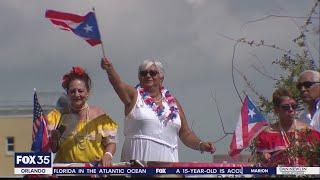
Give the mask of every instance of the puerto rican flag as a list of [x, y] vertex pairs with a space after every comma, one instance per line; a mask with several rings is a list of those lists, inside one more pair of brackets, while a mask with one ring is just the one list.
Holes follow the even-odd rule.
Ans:
[[98, 26], [94, 12], [90, 12], [84, 16], [68, 13], [56, 11], [54, 10], [47, 10], [45, 14], [45, 17], [49, 19], [54, 25], [63, 30], [71, 31], [85, 40], [92, 46], [94, 46], [98, 44], [101, 44], [101, 40], [100, 33], [98, 27]]
[[233, 136], [230, 146], [230, 150], [229, 154], [233, 157], [237, 155], [244, 149], [248, 147], [253, 139], [261, 132], [268, 123], [265, 118], [259, 110], [252, 102], [248, 96], [246, 96], [242, 106], [238, 122], [235, 130]]

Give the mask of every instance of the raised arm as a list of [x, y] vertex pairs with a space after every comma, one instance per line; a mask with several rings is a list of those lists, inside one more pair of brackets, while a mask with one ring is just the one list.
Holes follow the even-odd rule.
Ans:
[[179, 136], [182, 142], [187, 146], [195, 150], [198, 150], [202, 152], [204, 151], [212, 153], [214, 153], [216, 149], [215, 148], [212, 142], [204, 142], [199, 139], [191, 130], [188, 125], [186, 118], [181, 105], [180, 104], [176, 98], [177, 105], [179, 109], [179, 113], [181, 121], [181, 127], [179, 132]]
[[101, 67], [107, 72], [109, 80], [112, 85], [114, 89], [125, 106], [126, 108], [130, 106], [132, 103], [136, 95], [136, 90], [131, 86], [122, 81], [119, 75], [114, 68], [111, 62], [106, 58], [102, 58], [101, 63]]

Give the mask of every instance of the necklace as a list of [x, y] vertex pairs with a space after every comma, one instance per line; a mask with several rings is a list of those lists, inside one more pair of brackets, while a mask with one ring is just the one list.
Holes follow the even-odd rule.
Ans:
[[[163, 98], [162, 98], [158, 101], [154, 101], [150, 94], [141, 87], [139, 83], [136, 87], [136, 88], [138, 92], [141, 96], [146, 105], [152, 109], [160, 120], [166, 120], [166, 121], [170, 120], [174, 120], [177, 116], [179, 112], [175, 99], [168, 90], [163, 87], [160, 88], [160, 92]], [[164, 99], [165, 100], [164, 102], [168, 104], [169, 108], [169, 112], [166, 116], [166, 114], [164, 111], [164, 106], [160, 106], [155, 103], [162, 101], [160, 100]]]
[[[89, 107], [87, 103], [86, 102], [85, 108], [82, 108], [82, 110], [86, 109], [86, 117], [84, 122], [81, 123], [84, 124], [82, 128], [79, 131], [81, 132], [74, 132], [76, 141], [77, 143], [77, 147], [81, 150], [82, 150], [86, 149], [88, 141], [87, 138], [88, 133], [87, 131], [87, 127], [86, 127], [88, 123], [89, 119]], [[81, 112], [80, 110], [79, 112]]]
[[[291, 145], [290, 139], [289, 139], [287, 134], [285, 130], [283, 128], [280, 122], [279, 123], [279, 127], [281, 135], [286, 147], [289, 147], [290, 143]], [[289, 132], [291, 129], [293, 125], [295, 129], [295, 121], [294, 119], [292, 123], [293, 124], [291, 124], [289, 129], [287, 131]], [[296, 136], [295, 130], [294, 131], [294, 132]]]
[[[289, 132], [292, 128], [293, 125], [294, 131], [294, 140], [295, 142], [290, 141], [290, 139], [288, 137], [286, 132], [283, 128], [280, 122], [279, 121], [279, 126], [281, 134], [282, 137], [285, 144], [286, 148], [290, 148], [288, 147], [292, 144], [290, 143], [297, 143], [296, 141], [298, 134], [297, 136], [296, 127], [296, 123], [294, 119], [289, 129], [288, 130]], [[290, 158], [289, 156], [288, 161], [289, 164], [295, 163], [293, 164], [298, 164], [298, 157], [294, 157]]]
[[90, 107], [89, 106], [86, 102], [84, 105], [85, 106], [83, 106], [80, 108], [76, 108], [72, 106], [70, 106], [72, 110], [77, 111], [75, 112], [79, 112], [84, 110]]

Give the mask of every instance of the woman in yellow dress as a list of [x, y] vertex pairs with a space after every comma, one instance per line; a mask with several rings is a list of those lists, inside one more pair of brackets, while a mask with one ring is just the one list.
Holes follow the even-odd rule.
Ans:
[[68, 102], [67, 110], [61, 110], [55, 109], [50, 112], [47, 117], [48, 119], [48, 128], [50, 136], [50, 141], [49, 141], [52, 152], [57, 152], [54, 161], [56, 163], [65, 163], [76, 162], [91, 163], [100, 161], [103, 166], [112, 166], [112, 157], [116, 150], [116, 137], [118, 125], [100, 108], [88, 104], [87, 101], [90, 94], [91, 86], [91, 79], [82, 67], [76, 66], [78, 67], [73, 67], [71, 71], [63, 76], [62, 86], [66, 91], [69, 103]]

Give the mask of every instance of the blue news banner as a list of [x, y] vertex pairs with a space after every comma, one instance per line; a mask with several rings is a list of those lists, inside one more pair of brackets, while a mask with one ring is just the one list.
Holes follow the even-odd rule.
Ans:
[[163, 167], [149, 167], [141, 168], [119, 167], [110, 167], [106, 168], [102, 167], [53, 167], [53, 174], [144, 174], [148, 175], [165, 174], [178, 174], [187, 175], [185, 174], [192, 175], [210, 175], [217, 174], [215, 175], [226, 174], [238, 175], [247, 174], [251, 174], [251, 175], [255, 174], [260, 175], [264, 174], [269, 175], [276, 174], [276, 168], [254, 168], [250, 167], [236, 168], [228, 168], [200, 167], [181, 168], [177, 167], [174, 168], [170, 167], [167, 168]]
[[199, 175], [226, 174], [239, 175], [244, 174], [269, 175], [276, 174], [276, 168], [249, 167], [232, 167], [228, 168], [202, 167], [187, 167], [189, 168], [181, 167], [167, 167], [169, 168], [161, 167], [148, 167], [142, 168], [120, 167], [53, 167], [53, 162], [51, 153], [15, 153], [15, 168], [14, 170], [15, 174], [90, 174], [144, 174], [148, 175], [163, 174], [178, 174]]

